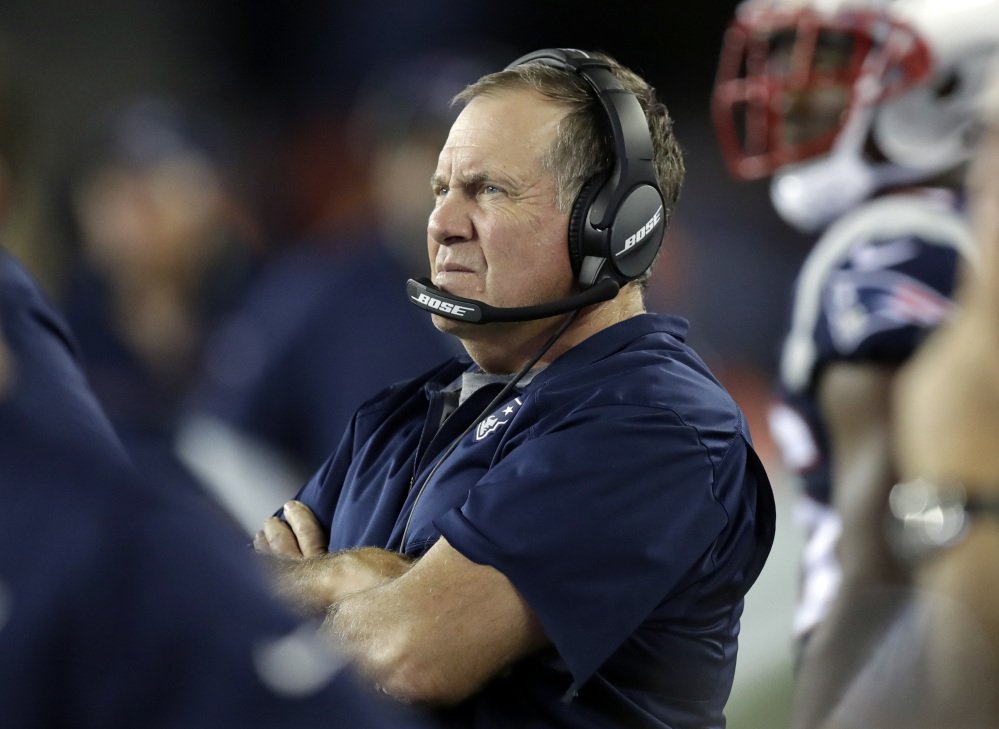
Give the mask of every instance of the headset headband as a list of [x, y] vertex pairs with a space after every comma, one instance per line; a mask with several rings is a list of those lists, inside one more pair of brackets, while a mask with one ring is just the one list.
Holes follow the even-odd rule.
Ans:
[[658, 188], [653, 162], [653, 146], [645, 114], [636, 96], [623, 87], [606, 62], [578, 49], [554, 48], [535, 51], [520, 57], [508, 65], [507, 69], [530, 63], [539, 63], [573, 72], [583, 78], [593, 90], [596, 98], [604, 110], [611, 127], [615, 151], [614, 165], [608, 180], [608, 187], [616, 193], [603, 201], [602, 209], [593, 210], [596, 218], [591, 220], [593, 226], [603, 228], [609, 226], [620, 203], [635, 185], [645, 183]]
[[602, 108], [611, 128], [614, 151], [613, 167], [607, 173], [598, 175], [584, 182], [570, 212], [568, 242], [573, 269], [583, 287], [590, 287], [601, 278], [609, 276], [622, 285], [641, 276], [652, 263], [659, 249], [665, 229], [666, 209], [653, 164], [653, 145], [647, 120], [638, 98], [625, 88], [611, 70], [610, 63], [577, 49], [555, 48], [536, 51], [516, 59], [507, 69], [531, 63], [543, 64], [575, 74], [585, 80]]

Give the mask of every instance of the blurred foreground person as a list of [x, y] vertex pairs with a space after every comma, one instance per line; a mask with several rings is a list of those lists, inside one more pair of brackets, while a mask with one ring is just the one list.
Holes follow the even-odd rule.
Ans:
[[23, 270], [4, 254], [0, 259], [0, 489], [5, 505], [0, 521], [0, 714], [9, 727], [279, 727], [326, 726], [386, 728], [423, 726], [399, 714], [354, 681], [331, 645], [322, 645], [272, 598], [257, 568], [232, 530], [209, 514], [204, 503], [162, 488], [154, 475], [137, 476], [85, 383], [68, 331]]
[[[23, 222], [25, 211], [35, 206], [33, 180], [38, 177], [39, 127], [19, 65], [23, 60], [0, 33], [0, 328], [6, 339], [1, 393], [14, 391], [27, 378], [36, 378], [41, 384], [33, 389], [31, 407], [42, 417], [49, 418], [51, 428], [110, 459], [126, 463], [125, 450], [83, 373], [79, 345], [63, 318], [44, 293], [35, 276], [13, 252], [36, 244], [36, 231], [26, 228]], [[5, 474], [0, 463], [0, 478]], [[45, 252], [33, 251], [38, 256]]]
[[[739, 179], [771, 178], [771, 196], [777, 212], [796, 229], [821, 234], [799, 273], [780, 366], [779, 399], [769, 418], [786, 467], [802, 488], [797, 515], [805, 530], [801, 591], [793, 629], [799, 651], [806, 646], [824, 676], [847, 676], [844, 651], [864, 641], [842, 641], [843, 634], [880, 633], [898, 606], [890, 599], [855, 622], [854, 601], [874, 585], [906, 587], [909, 574], [884, 539], [881, 527], [888, 512], [884, 494], [899, 478], [892, 450], [892, 386], [900, 366], [916, 351], [926, 336], [954, 313], [953, 293], [961, 264], [976, 259], [977, 248], [967, 215], [964, 185], [967, 164], [977, 149], [980, 99], [990, 62], [999, 47], [999, 2], [988, 0], [749, 0], [740, 5], [725, 38], [713, 101], [718, 138], [733, 173]], [[801, 697], [808, 693], [810, 670], [801, 675]]]
[[871, 527], [879, 531], [904, 566], [914, 588], [903, 591], [874, 585], [851, 603], [855, 626], [892, 603], [898, 616], [891, 624], [862, 632], [844, 630], [829, 637], [844, 646], [840, 656], [830, 651], [814, 656], [807, 654], [802, 670], [804, 692], [798, 695], [795, 726], [833, 729], [876, 727], [887, 729], [989, 729], [999, 726], [999, 453], [999, 246], [999, 73], [987, 102], [990, 127], [973, 167], [969, 185], [975, 231], [983, 248], [979, 269], [965, 268], [957, 297], [960, 308], [954, 318], [935, 332], [900, 374], [893, 392], [895, 439], [901, 481], [882, 496], [890, 513], [886, 522]]

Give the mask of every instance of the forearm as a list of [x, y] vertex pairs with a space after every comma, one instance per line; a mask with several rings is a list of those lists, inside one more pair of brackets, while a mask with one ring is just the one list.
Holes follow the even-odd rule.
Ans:
[[926, 630], [929, 658], [928, 663], [933, 670], [932, 681], [960, 697], [962, 689], [977, 683], [988, 686], [988, 696], [999, 696], [999, 562], [994, 558], [999, 551], [999, 522], [988, 518], [973, 521], [961, 542], [920, 563], [915, 570], [917, 583], [925, 594], [940, 595], [942, 604], [950, 606], [950, 611], [939, 610], [931, 615], [932, 625]]
[[887, 494], [896, 477], [892, 455], [890, 386], [896, 372], [891, 368], [864, 364], [838, 363], [828, 368], [820, 382], [820, 398], [832, 449], [832, 496], [834, 509], [841, 519], [842, 529], [835, 554], [843, 575], [830, 609], [810, 635], [797, 672], [792, 715], [793, 729], [812, 729], [823, 725], [893, 622], [899, 608], [909, 593], [906, 572], [890, 550], [883, 531], [887, 508]]
[[370, 547], [331, 553], [325, 553], [302, 559], [296, 559], [270, 555], [261, 555], [277, 592], [298, 611], [310, 617], [324, 617], [331, 607], [349, 595], [382, 585], [406, 572], [412, 565], [412, 561], [397, 553]]
[[502, 574], [492, 568], [471, 563], [442, 540], [402, 576], [366, 590], [354, 592], [333, 604], [323, 625], [344, 651], [370, 680], [398, 700], [428, 704], [451, 704], [470, 696], [516, 660], [548, 643], [541, 625], [525, 602]]
[[472, 563], [441, 538], [420, 560], [412, 561], [396, 553], [372, 547], [326, 553], [327, 535], [308, 507], [295, 501], [285, 504], [284, 519], [271, 517], [255, 537], [254, 544], [269, 568], [276, 591], [305, 616], [324, 618], [324, 627], [369, 678], [399, 700], [429, 703], [453, 703], [466, 697], [519, 658], [548, 642], [539, 621], [507, 578], [493, 567]]
[[493, 656], [472, 655], [449, 649], [451, 638], [438, 632], [460, 634], [464, 627], [443, 615], [411, 612], [395, 583], [387, 583], [371, 590], [352, 594], [331, 606], [323, 626], [339, 647], [351, 660], [379, 689], [403, 702], [436, 705], [453, 704], [472, 694], [492, 677], [494, 669]]
[[[999, 592], [996, 587], [999, 568], [992, 557], [999, 548], [999, 523], [984, 521], [973, 525], [964, 541], [914, 564], [917, 587], [904, 597], [905, 610], [892, 617], [880, 640], [873, 642], [873, 653], [852, 673], [849, 687], [835, 702], [835, 708], [808, 725], [826, 729], [844, 729], [861, 726], [885, 729], [938, 729], [945, 726], [966, 729], [993, 729], [999, 710], [999, 643], [997, 639]], [[858, 603], [856, 612], [859, 617], [865, 607]], [[828, 671], [840, 670], [836, 665], [824, 668]]]
[[882, 584], [843, 584], [829, 611], [809, 638], [797, 670], [790, 726], [794, 729], [816, 729], [829, 726], [829, 721], [837, 712], [854, 681], [875, 654], [913, 593], [910, 589]]

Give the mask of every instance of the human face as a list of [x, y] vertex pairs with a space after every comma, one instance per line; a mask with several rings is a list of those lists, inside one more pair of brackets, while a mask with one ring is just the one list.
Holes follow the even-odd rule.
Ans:
[[[528, 306], [559, 298], [571, 292], [573, 279], [567, 245], [568, 214], [556, 209], [556, 179], [542, 167], [542, 157], [554, 141], [558, 122], [567, 113], [567, 107], [526, 88], [510, 89], [474, 98], [458, 116], [442, 149], [432, 181], [435, 204], [428, 224], [428, 246], [433, 284], [450, 293], [483, 301], [497, 307]], [[437, 328], [463, 336], [463, 331], [475, 336], [467, 326], [435, 316]]]
[[792, 146], [806, 144], [838, 130], [850, 100], [850, 90], [853, 80], [849, 73], [853, 50], [853, 37], [846, 33], [833, 31], [822, 31], [817, 36], [809, 58], [809, 69], [796, 69], [795, 62], [796, 39], [794, 33], [778, 33], [772, 38], [769, 73], [776, 77], [789, 77], [788, 87], [781, 99], [780, 111], [784, 124], [783, 129], [786, 143]]

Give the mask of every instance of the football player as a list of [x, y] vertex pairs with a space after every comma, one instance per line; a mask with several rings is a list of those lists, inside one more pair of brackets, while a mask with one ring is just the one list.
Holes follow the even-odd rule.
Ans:
[[[886, 494], [898, 477], [892, 457], [891, 385], [899, 368], [931, 330], [954, 313], [952, 296], [961, 259], [974, 261], [977, 248], [967, 220], [963, 182], [966, 164], [975, 152], [979, 121], [978, 102], [999, 43], [999, 1], [981, 0], [747, 0], [740, 5], [724, 39], [712, 102], [717, 136], [730, 171], [739, 180], [771, 178], [771, 198], [778, 214], [793, 227], [818, 237], [797, 278], [779, 372], [779, 397], [769, 420], [787, 469], [801, 485], [798, 512], [806, 537], [802, 558], [802, 585], [793, 628], [800, 644], [824, 659], [826, 676], [851, 676], [850, 667], [863, 658], [865, 633], [876, 634], [896, 611], [908, 574], [885, 540]], [[798, 702], [818, 714], [839, 688], [834, 680], [799, 687], [800, 692], [819, 691], [819, 698]], [[845, 631], [859, 639], [847, 643], [835, 638]]]

